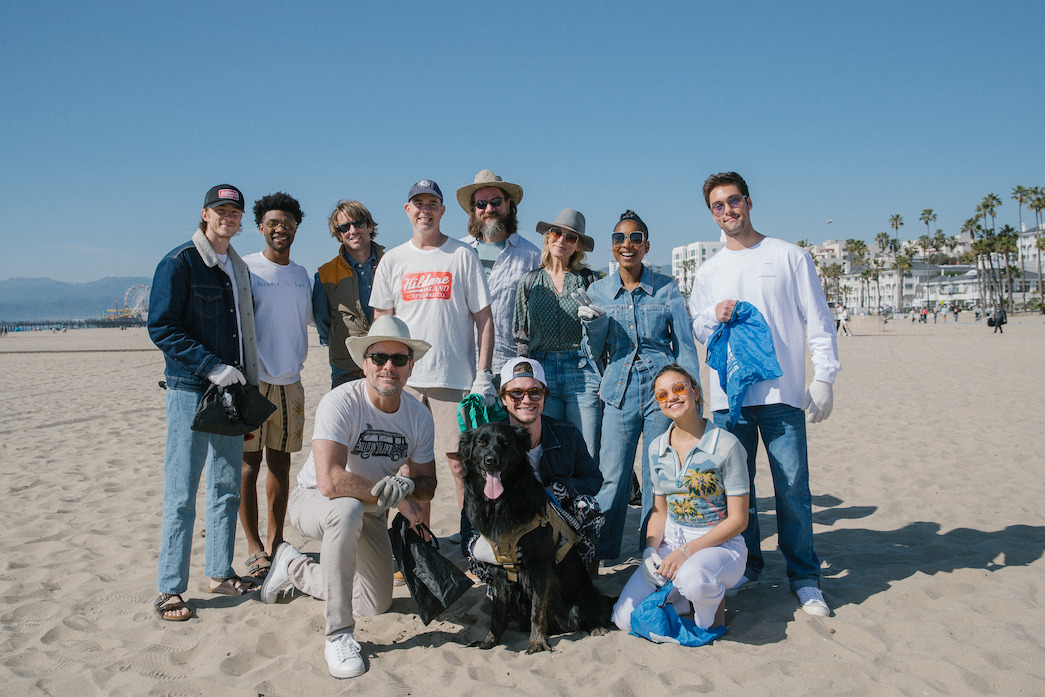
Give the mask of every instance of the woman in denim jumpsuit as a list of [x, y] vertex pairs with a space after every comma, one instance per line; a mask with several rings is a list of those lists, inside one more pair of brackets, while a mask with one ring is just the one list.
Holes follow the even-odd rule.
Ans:
[[[599, 464], [605, 480], [597, 498], [606, 520], [597, 554], [599, 559], [614, 559], [619, 556], [627, 511], [632, 468], [640, 435], [646, 445], [667, 429], [669, 423], [653, 397], [655, 375], [666, 365], [677, 362], [694, 376], [699, 375], [699, 362], [685, 300], [673, 279], [643, 266], [642, 261], [649, 248], [648, 229], [638, 215], [629, 210], [622, 214], [612, 236], [612, 253], [620, 266], [618, 272], [592, 284], [588, 291], [596, 313], [604, 309], [604, 314], [584, 321], [584, 332], [594, 360], [605, 365], [600, 391], [603, 408], [602, 435]], [[644, 528], [653, 503], [647, 447], [642, 451], [642, 519]], [[639, 546], [644, 544], [645, 535], [640, 531]]]

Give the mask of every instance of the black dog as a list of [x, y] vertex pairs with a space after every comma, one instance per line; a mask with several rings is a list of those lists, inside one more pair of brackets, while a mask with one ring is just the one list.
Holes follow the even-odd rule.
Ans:
[[[594, 635], [606, 634], [613, 601], [596, 589], [577, 550], [572, 548], [557, 563], [555, 533], [551, 524], [542, 524], [522, 535], [517, 541], [518, 561], [506, 567], [490, 565], [492, 600], [489, 634], [478, 646], [487, 650], [498, 642], [510, 618], [530, 624], [529, 654], [550, 649], [547, 639], [549, 633], [564, 633], [585, 630]], [[546, 512], [549, 500], [544, 487], [532, 469], [527, 454], [531, 439], [526, 429], [494, 421], [463, 433], [460, 439], [459, 453], [464, 468], [465, 508], [474, 528], [497, 548], [499, 542], [512, 539]]]

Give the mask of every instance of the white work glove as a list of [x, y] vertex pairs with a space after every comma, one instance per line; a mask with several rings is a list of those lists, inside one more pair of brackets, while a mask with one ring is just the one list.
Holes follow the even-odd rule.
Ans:
[[598, 318], [606, 314], [606, 310], [595, 304], [583, 289], [579, 289], [571, 293], [571, 297], [579, 303], [578, 312], [578, 317], [585, 321], [590, 321]]
[[646, 547], [643, 552], [643, 556], [642, 571], [644, 580], [650, 585], [658, 588], [663, 586], [667, 582], [666, 578], [660, 575], [657, 570], [663, 561], [654, 547]]
[[807, 419], [809, 423], [818, 423], [827, 419], [833, 408], [833, 384], [818, 380], [814, 380], [810, 385], [806, 394], [804, 407], [807, 411]]
[[377, 497], [378, 505], [388, 509], [395, 508], [408, 496], [413, 492], [415, 485], [413, 480], [407, 477], [396, 475], [389, 475], [378, 481], [372, 489], [371, 494]]
[[476, 372], [476, 376], [470, 389], [470, 393], [478, 394], [482, 396], [485, 402], [488, 407], [494, 404], [496, 400], [496, 391], [492, 383], [493, 375], [490, 370], [481, 370]]
[[207, 374], [207, 379], [214, 384], [220, 387], [227, 387], [233, 383], [246, 384], [246, 380], [243, 374], [236, 368], [232, 366], [224, 364], [219, 364]]

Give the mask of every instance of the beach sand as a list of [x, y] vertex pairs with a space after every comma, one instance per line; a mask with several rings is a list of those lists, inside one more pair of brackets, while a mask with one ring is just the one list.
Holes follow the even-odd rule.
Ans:
[[[615, 630], [605, 637], [555, 636], [552, 652], [526, 656], [527, 634], [513, 630], [504, 633], [505, 645], [484, 652], [467, 645], [485, 636], [487, 602], [479, 585], [429, 627], [423, 626], [405, 589], [397, 588], [391, 612], [355, 625], [369, 672], [346, 682], [329, 677], [324, 660], [322, 603], [305, 596], [266, 606], [254, 595], [232, 598], [202, 594], [201, 494], [187, 600], [198, 616], [185, 623], [161, 622], [153, 612], [161, 514], [164, 435], [163, 360], [142, 329], [13, 334], [0, 340], [0, 465], [5, 493], [0, 502], [0, 695], [475, 695], [499, 688], [526, 695], [656, 695], [704, 693], [758, 695], [1045, 695], [1045, 509], [1045, 466], [1040, 448], [1045, 368], [1045, 323], [1040, 315], [1014, 316], [1000, 337], [981, 323], [918, 325], [853, 318], [854, 337], [839, 339], [842, 362], [831, 418], [809, 429], [815, 536], [831, 618], [810, 617], [797, 608], [776, 543], [771, 484], [762, 452], [758, 482], [768, 563], [759, 588], [727, 600], [728, 634], [702, 649], [654, 644]], [[326, 355], [314, 335], [304, 375], [310, 436], [316, 404], [330, 383]], [[453, 487], [442, 469], [433, 528], [446, 535], [456, 519]], [[601, 571], [598, 586], [616, 595], [636, 565], [634, 549]], [[288, 539], [310, 553], [320, 548], [288, 525]], [[238, 535], [236, 569], [245, 573], [246, 544]], [[294, 455], [294, 476], [309, 450]]]

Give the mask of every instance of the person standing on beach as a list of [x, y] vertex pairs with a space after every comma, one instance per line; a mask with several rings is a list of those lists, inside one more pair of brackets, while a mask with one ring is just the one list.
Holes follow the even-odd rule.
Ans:
[[[744, 577], [730, 590], [734, 592], [756, 587], [764, 565], [756, 506], [755, 462], [759, 433], [765, 445], [774, 481], [779, 545], [785, 557], [790, 588], [797, 594], [804, 612], [825, 617], [831, 613], [820, 589], [820, 565], [813, 543], [805, 416], [813, 424], [828, 418], [833, 408], [833, 383], [840, 366], [833, 318], [810, 254], [800, 247], [757, 232], [750, 221], [752, 203], [746, 181], [734, 171], [709, 176], [703, 186], [703, 196], [715, 222], [725, 234], [726, 246], [697, 270], [690, 306], [695, 338], [705, 345], [720, 323], [728, 323], [738, 302], [748, 302], [759, 310], [769, 327], [776, 356], [783, 373], [779, 378], [757, 382], [748, 387], [737, 423], [729, 426], [728, 400], [713, 369], [710, 378], [715, 424], [732, 432], [745, 448], [750, 482], [749, 516], [744, 535], [749, 554]], [[809, 344], [815, 377], [806, 389], [804, 344]]]
[[513, 334], [513, 322], [517, 285], [522, 275], [540, 266], [542, 252], [518, 232], [517, 207], [523, 196], [522, 186], [504, 180], [487, 168], [476, 175], [472, 184], [459, 188], [456, 193], [457, 200], [468, 216], [468, 235], [460, 239], [477, 251], [486, 275], [492, 299], [491, 309], [494, 325], [494, 347], [491, 367], [493, 372], [499, 372], [504, 363], [518, 354]]
[[346, 339], [355, 336], [365, 336], [373, 319], [370, 299], [375, 269], [384, 253], [384, 248], [373, 241], [376, 236], [378, 226], [366, 206], [358, 201], [341, 200], [328, 219], [330, 235], [341, 243], [336, 257], [320, 267], [315, 275], [312, 300], [314, 317], [321, 344], [327, 346], [332, 373], [331, 382], [332, 389], [345, 382], [361, 378], [363, 374], [361, 367], [354, 364], [346, 348]]
[[[440, 231], [440, 221], [445, 211], [441, 191], [435, 181], [424, 179], [412, 185], [404, 208], [412, 227], [412, 239], [388, 251], [377, 268], [371, 300], [375, 318], [394, 314], [405, 322], [413, 336], [428, 342], [432, 347], [424, 364], [409, 376], [407, 390], [432, 411], [435, 424], [436, 452], [445, 453], [456, 486], [459, 511], [463, 508], [463, 470], [457, 455], [459, 434], [457, 406], [468, 392], [494, 397], [490, 372], [494, 341], [494, 328], [491, 310], [491, 298], [485, 274], [478, 256], [468, 245], [450, 238]], [[430, 527], [430, 504], [424, 503], [422, 521]]]
[[347, 346], [356, 364], [363, 367], [364, 379], [349, 382], [325, 394], [316, 412], [312, 451], [297, 477], [298, 486], [291, 494], [289, 508], [291, 521], [303, 536], [322, 541], [318, 563], [286, 541], [278, 548], [260, 593], [263, 603], [275, 603], [279, 595], [294, 588], [325, 602], [325, 659], [332, 677], [349, 679], [366, 671], [354, 634], [355, 618], [382, 614], [391, 607], [393, 590], [392, 549], [387, 529], [388, 509], [398, 509], [413, 527], [421, 518], [420, 502], [431, 501], [437, 486], [434, 458], [434, 427], [431, 413], [417, 399], [402, 391], [416, 364], [431, 348], [427, 342], [411, 338], [407, 324], [394, 316], [377, 317], [367, 336], [349, 338]]
[[[259, 199], [253, 209], [256, 223], [265, 240], [265, 250], [243, 257], [250, 271], [258, 344], [260, 392], [276, 407], [276, 411], [245, 441], [242, 466], [240, 520], [248, 545], [247, 565], [251, 576], [264, 579], [272, 559], [266, 550], [275, 550], [282, 541], [289, 488], [291, 453], [301, 451], [304, 425], [304, 393], [301, 376], [308, 348], [307, 327], [312, 315], [309, 275], [305, 268], [290, 259], [290, 251], [303, 216], [299, 202], [285, 193], [279, 192]], [[263, 543], [259, 532], [257, 484], [263, 455], [269, 469], [265, 487], [267, 503], [267, 536]]]
[[165, 356], [167, 434], [164, 467], [164, 499], [157, 586], [160, 594], [152, 605], [162, 620], [185, 621], [193, 615], [181, 596], [187, 589], [197, 489], [205, 466], [207, 470], [205, 572], [212, 580], [202, 591], [235, 596], [252, 589], [254, 584], [237, 576], [232, 567], [240, 489], [243, 437], [210, 434], [189, 428], [208, 384], [258, 383], [259, 370], [249, 269], [229, 243], [240, 229], [244, 206], [242, 191], [226, 184], [212, 187], [206, 194], [198, 229], [190, 241], [173, 249], [159, 262], [152, 282], [147, 325], [150, 337]]
[[994, 329], [993, 333], [1003, 333], [1003, 325], [1007, 323], [1007, 313], [1003, 304], [997, 303], [992, 316], [994, 323]]

